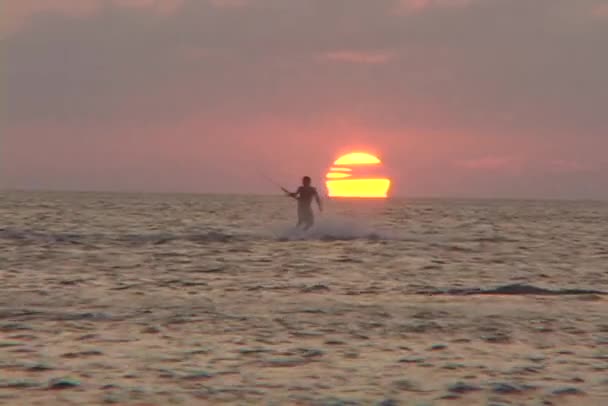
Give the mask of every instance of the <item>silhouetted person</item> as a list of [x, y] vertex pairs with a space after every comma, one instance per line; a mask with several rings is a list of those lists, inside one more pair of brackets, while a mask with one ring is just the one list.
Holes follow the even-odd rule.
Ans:
[[310, 229], [314, 223], [314, 216], [312, 206], [312, 199], [314, 198], [318, 205], [320, 211], [322, 211], [322, 207], [321, 200], [317, 191], [314, 187], [311, 186], [311, 177], [305, 176], [302, 180], [302, 186], [299, 187], [295, 193], [290, 192], [285, 190], [286, 194], [291, 197], [292, 197], [298, 201], [298, 219], [297, 228], [304, 224], [304, 230]]

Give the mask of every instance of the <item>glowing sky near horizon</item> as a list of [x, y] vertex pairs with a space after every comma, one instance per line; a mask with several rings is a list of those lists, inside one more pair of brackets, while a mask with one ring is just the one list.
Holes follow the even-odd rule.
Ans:
[[[273, 186], [254, 175], [257, 167], [274, 176], [279, 183], [297, 185], [302, 175], [312, 176], [314, 185], [324, 189], [328, 164], [350, 151], [373, 151], [390, 170], [391, 195], [517, 197], [608, 198], [608, 114], [608, 53], [604, 51], [608, 30], [608, 9], [604, 0], [489, 1], [485, 0], [313, 0], [307, 1], [247, 0], [5, 0], [0, 15], [0, 36], [3, 66], [0, 70], [0, 188], [191, 192], [277, 193]], [[335, 171], [334, 180], [347, 180], [348, 171]]]

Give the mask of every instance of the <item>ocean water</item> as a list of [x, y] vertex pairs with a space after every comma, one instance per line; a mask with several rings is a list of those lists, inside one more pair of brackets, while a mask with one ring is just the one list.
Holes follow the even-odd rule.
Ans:
[[[328, 200], [323, 214], [316, 213], [316, 226], [306, 232], [295, 229], [296, 213], [293, 200], [278, 196], [241, 196], [77, 193], [24, 193], [0, 194], [0, 269], [17, 271], [60, 272], [76, 267], [92, 277], [99, 271], [126, 266], [144, 268], [149, 265], [167, 273], [193, 268], [222, 266], [244, 272], [261, 267], [284, 270], [310, 268], [335, 273], [356, 272], [368, 282], [382, 283], [387, 278], [400, 282], [398, 288], [404, 290], [461, 286], [484, 287], [507, 283], [531, 283], [555, 287], [590, 288], [608, 284], [608, 202], [386, 199], [382, 200]], [[421, 281], [411, 275], [424, 276]]]
[[328, 200], [314, 228], [305, 233], [294, 229], [296, 210], [293, 200], [280, 196], [233, 196], [76, 193], [2, 193], [0, 203], [0, 404], [54, 405], [113, 404], [374, 405], [404, 404], [457, 405], [519, 404], [608, 405], [608, 203], [601, 202], [390, 199], [386, 200]]

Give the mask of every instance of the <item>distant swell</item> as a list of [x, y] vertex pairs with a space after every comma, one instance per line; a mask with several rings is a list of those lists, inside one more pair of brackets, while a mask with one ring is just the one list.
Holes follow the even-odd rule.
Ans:
[[94, 233], [88, 234], [70, 233], [44, 232], [27, 230], [10, 230], [4, 229], [0, 231], [0, 239], [10, 240], [22, 244], [45, 244], [87, 245], [106, 244], [147, 245], [148, 244], [159, 245], [169, 243], [175, 241], [188, 241], [197, 243], [224, 242], [243, 240], [249, 236], [217, 231], [197, 232], [180, 234], [162, 233], [126, 234]]
[[439, 295], [580, 295], [584, 294], [607, 295], [608, 293], [603, 291], [587, 289], [549, 289], [537, 287], [532, 285], [520, 284], [511, 284], [490, 289], [470, 288], [463, 288], [442, 290], [430, 291], [419, 291], [418, 294]]
[[303, 241], [307, 240], [326, 241], [347, 241], [360, 239], [371, 240], [384, 240], [392, 238], [385, 233], [359, 227], [352, 227], [343, 224], [342, 226], [323, 226], [304, 231], [291, 226], [273, 230], [263, 229], [244, 231], [212, 230], [193, 230], [182, 233], [159, 232], [141, 233], [84, 233], [62, 232], [46, 232], [35, 230], [0, 229], [0, 240], [7, 240], [14, 244], [23, 246], [28, 245], [73, 245], [94, 246], [107, 244], [134, 247], [148, 245], [162, 245], [174, 242], [209, 243], [226, 243], [244, 241], [266, 240], [283, 241]]

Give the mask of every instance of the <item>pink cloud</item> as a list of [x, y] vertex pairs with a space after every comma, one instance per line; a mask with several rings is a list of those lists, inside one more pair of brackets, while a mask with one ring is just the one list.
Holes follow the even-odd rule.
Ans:
[[565, 173], [575, 173], [588, 172], [594, 170], [591, 166], [576, 160], [564, 159], [554, 159], [546, 158], [525, 160], [521, 158], [510, 156], [499, 156], [490, 155], [479, 158], [457, 161], [456, 165], [465, 169], [485, 171], [498, 171], [515, 173], [519, 173], [523, 170], [538, 170], [542, 172]]
[[332, 51], [324, 54], [323, 57], [328, 60], [332, 61], [362, 64], [384, 64], [390, 62], [394, 56], [390, 52], [382, 51], [355, 51], [343, 50], [341, 51]]
[[399, 12], [411, 13], [420, 11], [431, 8], [460, 8], [468, 6], [477, 0], [399, 0]]
[[2, 7], [2, 23], [0, 26], [0, 34], [10, 33], [16, 31], [22, 27], [29, 19], [33, 15], [40, 12], [57, 11], [68, 15], [77, 17], [89, 15], [97, 9], [99, 5], [98, 0], [47, 0], [43, 1], [37, 0], [21, 0], [10, 2]]
[[33, 16], [39, 13], [50, 12], [58, 12], [73, 17], [86, 17], [100, 10], [105, 4], [109, 4], [119, 7], [140, 8], [150, 10], [160, 15], [165, 15], [170, 14], [176, 10], [182, 5], [184, 0], [111, 0], [107, 1], [101, 0], [21, 0], [10, 2], [2, 8], [2, 24], [0, 24], [0, 36], [17, 31]]
[[592, 15], [596, 18], [601, 19], [608, 19], [608, 3], [603, 3], [605, 4], [600, 4], [595, 7], [592, 11]]
[[565, 173], [575, 173], [592, 171], [594, 169], [588, 165], [574, 160], [558, 159], [556, 160], [552, 160], [548, 162], [548, 167], [552, 172]]
[[113, 0], [114, 4], [119, 6], [135, 8], [145, 8], [153, 11], [158, 14], [163, 15], [167, 15], [172, 13], [182, 6], [184, 0]]
[[239, 8], [247, 6], [249, 2], [249, 0], [209, 0], [211, 5], [220, 8]]
[[521, 169], [523, 161], [519, 158], [507, 156], [497, 156], [489, 155], [479, 158], [457, 161], [456, 165], [467, 169], [478, 170], [517, 170]]

